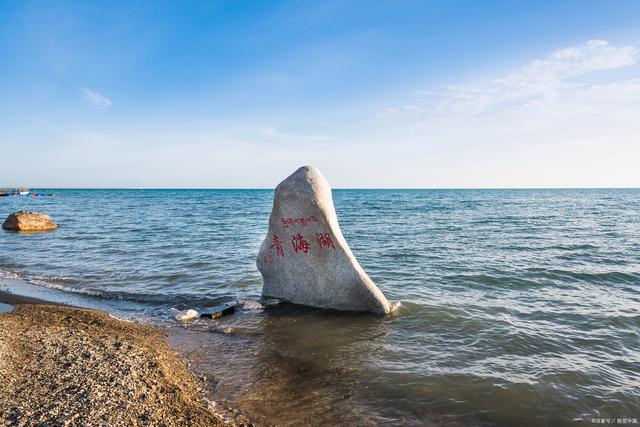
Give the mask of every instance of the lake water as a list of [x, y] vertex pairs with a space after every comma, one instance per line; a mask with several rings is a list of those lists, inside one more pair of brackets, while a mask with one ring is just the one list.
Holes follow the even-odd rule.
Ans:
[[269, 190], [53, 190], [56, 198], [0, 198], [0, 217], [21, 209], [46, 212], [61, 226], [54, 232], [31, 234], [0, 231], [0, 289], [19, 292], [22, 285], [119, 311], [120, 316], [145, 319], [169, 329], [171, 342], [191, 359], [193, 369], [207, 379], [212, 395], [263, 421], [280, 424], [355, 425], [553, 425], [592, 424], [593, 418], [640, 418], [640, 190], [334, 190], [334, 201], [343, 233], [365, 270], [389, 299], [401, 305], [391, 316], [343, 314], [276, 305], [264, 311], [242, 311], [222, 319], [181, 326], [170, 320], [168, 308], [203, 308], [238, 299], [260, 300], [261, 278], [254, 261], [266, 231], [273, 193]]

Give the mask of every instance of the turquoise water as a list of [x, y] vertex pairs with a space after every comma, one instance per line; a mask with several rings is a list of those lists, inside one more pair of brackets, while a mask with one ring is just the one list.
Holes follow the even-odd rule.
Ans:
[[55, 190], [57, 198], [0, 198], [0, 217], [22, 208], [47, 213], [61, 226], [54, 232], [34, 234], [0, 232], [0, 282], [10, 290], [12, 279], [117, 306], [170, 327], [172, 342], [188, 355], [197, 371], [212, 378], [209, 386], [214, 395], [267, 422], [280, 423], [420, 425], [552, 425], [591, 424], [594, 418], [640, 418], [640, 190], [334, 190], [334, 200], [343, 233], [361, 264], [390, 300], [402, 303], [396, 313], [387, 317], [341, 314], [277, 306], [266, 311], [241, 312], [218, 321], [201, 321], [185, 327], [172, 326], [166, 313], [170, 307], [199, 309], [236, 299], [260, 299], [261, 279], [254, 261], [266, 228], [272, 200], [271, 190]]

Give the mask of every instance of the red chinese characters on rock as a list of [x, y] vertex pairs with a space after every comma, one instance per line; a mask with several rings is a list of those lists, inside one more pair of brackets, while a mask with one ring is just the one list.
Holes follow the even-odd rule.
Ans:
[[[291, 241], [294, 252], [297, 254], [301, 253], [306, 254], [311, 250], [311, 244], [299, 232], [292, 237]], [[335, 246], [331, 236], [329, 233], [315, 233], [317, 242], [320, 249], [326, 248], [335, 250]], [[282, 245], [282, 242], [276, 234], [272, 234], [272, 243], [271, 248], [275, 250], [277, 257], [285, 257], [284, 249]], [[273, 263], [273, 256], [266, 256], [262, 259], [266, 265]]]
[[288, 228], [289, 226], [293, 227], [297, 224], [302, 225], [300, 226], [305, 227], [310, 223], [318, 223], [319, 221], [315, 215], [310, 216], [301, 218], [281, 218], [281, 222], [284, 228]]
[[331, 237], [329, 233], [316, 233], [316, 239], [320, 248], [327, 247], [325, 248], [330, 248], [335, 250], [335, 247]]
[[305, 240], [303, 236], [298, 233], [298, 234], [293, 237], [292, 240], [292, 244], [293, 248], [296, 253], [302, 252], [305, 254], [310, 250], [310, 246], [309, 243]]
[[276, 252], [277, 256], [281, 257], [285, 256], [283, 248], [280, 240], [277, 235], [274, 234], [272, 237], [272, 242], [274, 243], [270, 246], [277, 251]]

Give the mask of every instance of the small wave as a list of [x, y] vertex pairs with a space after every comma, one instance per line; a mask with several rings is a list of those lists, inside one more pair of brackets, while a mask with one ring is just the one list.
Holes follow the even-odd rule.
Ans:
[[77, 288], [63, 285], [39, 278], [31, 278], [26, 280], [31, 284], [32, 284], [50, 289], [52, 289], [70, 293], [74, 293], [88, 295], [98, 297], [104, 297], [103, 293], [99, 291], [82, 287]]
[[533, 287], [539, 286], [540, 284], [534, 281], [520, 277], [509, 275], [505, 273], [501, 274], [495, 274], [491, 275], [485, 274], [456, 274], [445, 276], [445, 279], [455, 284], [474, 285], [478, 285], [492, 287], [512, 287], [516, 286], [520, 288]]
[[108, 316], [116, 320], [129, 323], [134, 323], [134, 321], [127, 318], [123, 316], [117, 316], [113, 314], [109, 313]]
[[250, 287], [263, 284], [262, 283], [262, 281], [261, 277], [255, 277], [245, 278], [231, 283], [229, 286], [233, 288], [243, 288]]
[[84, 287], [75, 287], [71, 285], [80, 283], [80, 279], [75, 277], [61, 276], [53, 276], [33, 275], [25, 272], [7, 269], [5, 268], [0, 268], [0, 279], [17, 280], [21, 280], [29, 284], [68, 293], [82, 294], [97, 297], [103, 297], [102, 292]]
[[0, 279], [19, 279], [20, 277], [18, 273], [8, 270], [0, 269]]
[[595, 273], [575, 271], [560, 269], [546, 269], [532, 268], [527, 270], [539, 277], [555, 280], [570, 281], [577, 281], [586, 283], [605, 284], [637, 284], [640, 280], [640, 274], [633, 272], [612, 271]]
[[402, 306], [402, 302], [400, 301], [395, 301], [397, 302], [390, 301], [390, 314], [395, 315], [393, 314], [398, 314]]
[[586, 243], [584, 244], [577, 244], [557, 245], [549, 246], [548, 249], [563, 250], [569, 251], [580, 250], [597, 250], [600, 248], [597, 246], [592, 244], [588, 244]]
[[35, 275], [30, 276], [24, 275], [27, 279], [33, 282], [38, 281], [42, 281], [55, 284], [62, 285], [72, 285], [80, 283], [80, 279], [75, 277], [63, 276], [57, 276]]
[[[417, 259], [419, 258], [430, 257], [430, 255], [426, 253], [422, 252], [405, 252], [397, 251], [399, 252], [395, 252], [383, 253], [381, 256], [385, 258], [398, 259], [416, 258]], [[434, 257], [437, 258], [439, 257]]]
[[172, 304], [185, 305], [193, 304], [204, 307], [218, 305], [233, 300], [234, 295], [207, 295], [186, 293], [182, 294], [162, 293], [137, 293], [120, 290], [95, 289], [80, 285], [83, 279], [77, 277], [63, 276], [51, 276], [34, 274], [0, 267], [0, 280], [21, 280], [28, 284], [65, 293], [84, 295], [105, 300], [120, 301], [156, 305]]

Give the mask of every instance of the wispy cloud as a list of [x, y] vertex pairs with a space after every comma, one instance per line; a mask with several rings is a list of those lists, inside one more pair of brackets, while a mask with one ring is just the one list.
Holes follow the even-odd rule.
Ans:
[[285, 132], [273, 127], [258, 128], [254, 127], [245, 127], [244, 131], [249, 134], [255, 139], [260, 140], [266, 140], [278, 142], [306, 142], [310, 143], [317, 142], [325, 142], [334, 140], [335, 138], [330, 136], [298, 133]]
[[426, 186], [533, 187], [596, 187], [637, 186], [640, 182], [636, 159], [640, 157], [640, 119], [640, 68], [638, 64], [639, 49], [635, 46], [617, 46], [602, 40], [593, 40], [576, 46], [557, 50], [542, 58], [533, 60], [510, 72], [496, 73], [495, 77], [483, 78], [415, 94], [381, 111], [369, 123], [366, 138], [368, 151], [372, 151], [371, 141], [385, 153], [388, 164], [401, 163], [404, 169], [395, 171], [393, 178], [401, 182], [424, 182]]
[[84, 97], [87, 103], [92, 106], [97, 108], [104, 109], [109, 108], [112, 104], [111, 100], [105, 96], [97, 92], [87, 88], [82, 88], [81, 90]]
[[[635, 46], [616, 47], [603, 40], [592, 40], [578, 46], [560, 49], [545, 58], [533, 60], [519, 69], [509, 74], [464, 85], [452, 85], [441, 91], [418, 92], [419, 98], [413, 102], [387, 108], [380, 116], [384, 118], [403, 121], [407, 124], [423, 125], [434, 124], [444, 116], [461, 115], [477, 117], [500, 114], [510, 114], [525, 109], [530, 113], [554, 106], [558, 107], [561, 116], [577, 109], [583, 111], [592, 107], [599, 109], [612, 102], [620, 103], [629, 100], [638, 99], [640, 88], [640, 79], [633, 79], [594, 83], [587, 80], [594, 73], [635, 65], [639, 51]], [[573, 105], [568, 111], [565, 107], [569, 104]]]
[[575, 47], [560, 49], [545, 59], [534, 60], [514, 73], [480, 84], [465, 86], [452, 86], [440, 107], [445, 109], [483, 111], [518, 100], [528, 102], [537, 99], [541, 100], [550, 99], [566, 91], [576, 92], [582, 89], [593, 90], [593, 86], [579, 83], [573, 80], [576, 77], [599, 71], [616, 69], [634, 64], [638, 51], [634, 46], [616, 47], [603, 40], [593, 40]]

